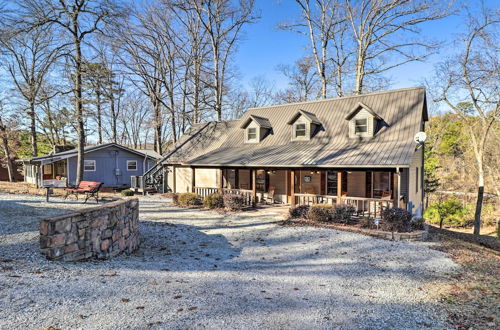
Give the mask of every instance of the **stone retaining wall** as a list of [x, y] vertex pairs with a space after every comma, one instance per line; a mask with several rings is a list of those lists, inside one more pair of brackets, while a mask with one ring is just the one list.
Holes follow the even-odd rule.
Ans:
[[43, 218], [40, 223], [40, 250], [48, 259], [53, 260], [75, 261], [93, 258], [104, 259], [115, 256], [124, 251], [130, 253], [139, 247], [139, 200], [135, 198], [112, 202], [92, 208], [87, 208], [77, 212], [58, 216]]

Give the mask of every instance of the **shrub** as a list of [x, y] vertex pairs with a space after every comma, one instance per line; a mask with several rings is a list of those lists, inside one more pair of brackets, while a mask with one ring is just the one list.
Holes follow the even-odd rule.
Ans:
[[308, 217], [307, 216], [310, 206], [308, 205], [299, 205], [291, 207], [290, 206], [289, 212], [290, 218], [300, 218], [304, 219]]
[[382, 213], [382, 219], [381, 228], [388, 231], [407, 232], [411, 231], [411, 222], [412, 216], [411, 212], [401, 208], [393, 207], [395, 208], [389, 208], [385, 209]]
[[335, 206], [332, 213], [332, 221], [335, 222], [341, 223], [348, 224], [350, 223], [355, 210], [354, 206], [350, 205], [342, 204], [340, 204]]
[[195, 193], [181, 193], [179, 194], [178, 195], [178, 204], [181, 206], [198, 206], [203, 204], [202, 197], [199, 195]]
[[209, 195], [205, 198], [204, 203], [205, 207], [209, 208], [210, 209], [223, 208], [224, 206], [224, 198], [222, 194], [218, 193], [214, 193]]
[[439, 224], [440, 228], [444, 225], [443, 224], [454, 227], [466, 226], [471, 224], [468, 214], [471, 207], [466, 205], [465, 208], [458, 199], [454, 198], [448, 198], [441, 202], [434, 202], [430, 203], [429, 208], [425, 209], [424, 216], [430, 223]]
[[313, 221], [331, 221], [334, 208], [334, 206], [333, 205], [321, 204], [315, 204], [310, 207], [310, 208], [307, 215], [308, 219], [312, 220]]
[[172, 203], [175, 205], [179, 205], [178, 197], [179, 197], [177, 193], [170, 192], [168, 193], [162, 194], [163, 197], [170, 198], [172, 199]]
[[376, 226], [374, 220], [368, 217], [363, 217], [359, 222], [361, 227], [364, 228], [372, 229], [376, 229]]
[[124, 196], [132, 196], [136, 193], [133, 190], [129, 189], [125, 189], [121, 191], [121, 195]]
[[244, 198], [242, 195], [234, 194], [225, 194], [223, 198], [223, 202], [225, 206], [228, 210], [234, 211], [243, 209], [244, 203]]
[[410, 222], [411, 228], [413, 230], [422, 230], [424, 229], [425, 219], [422, 217], [413, 217], [411, 220], [411, 224]]

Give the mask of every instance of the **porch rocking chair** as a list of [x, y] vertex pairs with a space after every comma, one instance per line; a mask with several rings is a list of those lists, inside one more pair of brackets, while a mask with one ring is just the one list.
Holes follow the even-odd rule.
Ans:
[[264, 199], [266, 202], [266, 204], [268, 200], [271, 200], [271, 204], [274, 204], [275, 202], [275, 189], [277, 189], [273, 186], [270, 186], [268, 190], [268, 195]]

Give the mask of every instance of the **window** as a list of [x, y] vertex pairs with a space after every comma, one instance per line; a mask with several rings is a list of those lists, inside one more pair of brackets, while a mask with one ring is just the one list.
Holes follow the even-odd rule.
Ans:
[[367, 119], [365, 118], [363, 119], [356, 119], [355, 122], [355, 134], [363, 133], [367, 133], [368, 129], [367, 123]]
[[128, 160], [127, 163], [127, 171], [136, 171], [137, 169], [137, 161], [135, 160]]
[[248, 141], [252, 141], [257, 139], [257, 129], [255, 128], [248, 128], [247, 133], [247, 139]]
[[327, 195], [337, 196], [338, 178], [338, 172], [336, 171], [327, 171], [327, 188], [326, 186]]
[[392, 194], [391, 185], [391, 172], [373, 172], [373, 183], [372, 181], [373, 189], [373, 198], [380, 198], [387, 199], [391, 198]]
[[306, 137], [306, 124], [297, 124], [295, 127], [295, 137], [297, 138]]
[[95, 171], [96, 169], [96, 161], [94, 160], [84, 160], [84, 171]]

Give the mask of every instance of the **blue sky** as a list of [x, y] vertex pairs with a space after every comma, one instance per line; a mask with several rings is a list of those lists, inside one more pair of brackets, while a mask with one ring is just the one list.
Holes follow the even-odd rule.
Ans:
[[[309, 40], [304, 36], [288, 31], [278, 30], [276, 25], [286, 20], [292, 20], [300, 15], [297, 6], [293, 0], [256, 0], [256, 6], [261, 14], [261, 19], [256, 23], [246, 27], [244, 39], [241, 43], [235, 58], [235, 63], [240, 73], [244, 85], [248, 83], [253, 77], [262, 76], [275, 83], [276, 88], [286, 88], [287, 81], [275, 70], [278, 64], [291, 64], [297, 59], [310, 51], [306, 48]], [[424, 80], [431, 77], [434, 64], [442, 59], [448, 54], [452, 42], [463, 28], [462, 24], [463, 18], [455, 14], [439, 21], [426, 23], [421, 26], [423, 34], [431, 38], [445, 41], [446, 45], [441, 49], [439, 54], [432, 56], [425, 62], [414, 62], [389, 71], [388, 76], [394, 81], [390, 88], [403, 88], [421, 85]], [[471, 6], [477, 6], [480, 0], [470, 0], [465, 2]], [[491, 5], [496, 1], [486, 1]]]

